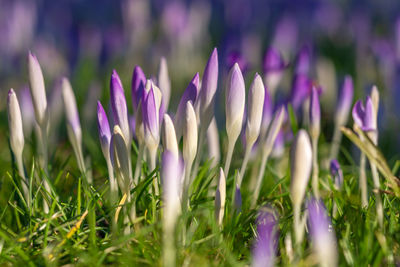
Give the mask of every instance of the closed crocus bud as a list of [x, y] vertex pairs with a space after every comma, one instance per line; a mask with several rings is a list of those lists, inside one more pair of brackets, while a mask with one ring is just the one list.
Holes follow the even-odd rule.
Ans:
[[164, 226], [167, 231], [171, 231], [173, 228], [177, 219], [177, 218], [181, 211], [180, 198], [181, 186], [181, 182], [183, 171], [182, 163], [179, 157], [176, 157], [171, 151], [165, 150], [162, 156], [161, 173], [162, 195], [164, 206], [163, 218], [164, 220]]
[[175, 131], [173, 123], [169, 115], [165, 113], [163, 121], [163, 130], [162, 134], [163, 138], [164, 150], [167, 150], [174, 154], [177, 158], [179, 155], [178, 145], [177, 143]]
[[98, 101], [97, 106], [97, 117], [99, 136], [102, 151], [105, 158], [108, 159], [110, 158], [110, 147], [111, 135], [110, 128], [107, 116], [105, 111], [103, 107], [100, 102], [101, 101]]
[[132, 77], [132, 105], [135, 112], [138, 108], [139, 103], [142, 97], [143, 93], [146, 83], [146, 77], [143, 71], [140, 66], [135, 66]]
[[225, 103], [226, 111], [226, 129], [228, 136], [229, 141], [233, 143], [236, 141], [241, 131], [243, 121], [243, 117], [245, 104], [245, 86], [242, 74], [238, 64], [235, 64], [232, 68], [229, 75], [227, 88], [226, 95], [226, 105]]
[[376, 131], [377, 129], [376, 112], [372, 101], [370, 97], [368, 95], [365, 105], [365, 107], [361, 100], [358, 100], [355, 104], [353, 108], [352, 113], [353, 119], [355, 123], [359, 127], [364, 131], [368, 132], [369, 131]]
[[182, 135], [183, 130], [183, 126], [185, 118], [185, 111], [187, 102], [190, 101], [194, 104], [197, 98], [200, 86], [199, 77], [199, 73], [196, 73], [184, 92], [180, 100], [176, 113], [174, 120], [177, 137], [178, 142], [179, 141]]
[[370, 94], [371, 99], [374, 107], [375, 112], [375, 116], [377, 119], [379, 107], [379, 92], [376, 86], [373, 86]]
[[41, 68], [37, 59], [35, 55], [30, 52], [28, 58], [28, 62], [29, 78], [31, 94], [33, 99], [33, 103], [34, 107], [36, 120], [39, 125], [43, 128], [47, 123], [48, 116], [47, 113], [47, 101], [43, 76]]
[[225, 175], [222, 168], [221, 169], [220, 167], [219, 178], [216, 191], [215, 200], [215, 219], [216, 217], [217, 224], [221, 226], [223, 221], [225, 207], [226, 193], [226, 180]]
[[338, 125], [341, 126], [345, 125], [347, 123], [348, 117], [353, 99], [353, 82], [351, 76], [346, 76], [344, 81], [336, 109], [335, 119]]
[[276, 251], [278, 243], [278, 237], [277, 222], [273, 213], [267, 209], [263, 208], [258, 216], [257, 221], [257, 238], [255, 243], [253, 247], [252, 258], [252, 267], [270, 267], [275, 266]]
[[337, 266], [338, 260], [336, 240], [335, 234], [332, 228], [331, 222], [322, 203], [312, 198], [307, 204], [308, 211], [309, 227], [309, 231], [313, 246], [314, 253], [315, 253], [318, 260], [320, 266], [332, 267]]
[[318, 138], [320, 134], [320, 122], [321, 118], [320, 105], [318, 90], [316, 87], [313, 87], [311, 92], [310, 103], [309, 115], [310, 119], [310, 135], [314, 138]]
[[290, 189], [290, 193], [292, 201], [294, 206], [300, 207], [304, 197], [306, 189], [310, 176], [312, 164], [312, 149], [309, 137], [305, 130], [301, 129], [297, 134], [292, 145], [290, 153], [291, 182]]
[[206, 134], [207, 138], [208, 158], [212, 159], [211, 166], [216, 166], [220, 161], [221, 154], [220, 151], [220, 144], [218, 132], [218, 126], [215, 117], [214, 117], [211, 122]]
[[149, 147], [154, 148], [158, 146], [159, 142], [159, 116], [157, 108], [156, 101], [153, 88], [152, 90], [151, 88], [146, 97], [144, 104], [142, 108], [143, 116], [144, 131], [146, 143]]
[[211, 121], [214, 114], [214, 99], [217, 88], [218, 80], [218, 55], [217, 50], [215, 47], [208, 61], [204, 71], [202, 82], [201, 89], [199, 93], [199, 97], [196, 101], [196, 105], [199, 105], [200, 120], [199, 123], [206, 129], [207, 129]]
[[112, 111], [113, 117], [115, 124], [119, 125], [120, 128], [124, 136], [126, 142], [126, 146], [130, 148], [130, 143], [131, 137], [128, 117], [128, 113], [126, 101], [122, 84], [117, 72], [114, 69], [111, 76], [110, 85], [110, 94]]
[[263, 113], [264, 100], [265, 92], [264, 86], [261, 77], [257, 74], [256, 74], [252, 84], [250, 87], [248, 101], [248, 107], [246, 129], [246, 144], [252, 146], [255, 142], [259, 136]]
[[76, 143], [72, 146], [81, 146], [82, 133], [81, 128], [78, 111], [74, 94], [70, 83], [67, 78], [62, 78], [62, 92], [65, 110], [68, 126], [71, 132], [72, 136], [70, 138], [72, 143]]
[[196, 115], [191, 101], [188, 101], [186, 105], [185, 118], [183, 130], [183, 157], [185, 161], [186, 162], [191, 164], [194, 161], [197, 151], [198, 134], [197, 127]]
[[130, 191], [130, 180], [131, 182], [130, 173], [130, 164], [129, 160], [127, 156], [128, 152], [126, 145], [125, 137], [119, 125], [115, 125], [113, 131], [111, 140], [110, 153], [111, 154], [113, 167], [116, 173], [117, 181], [121, 191], [126, 194], [129, 199]]
[[18, 158], [22, 156], [24, 145], [24, 140], [23, 127], [20, 107], [18, 101], [17, 97], [13, 89], [10, 89], [8, 93], [7, 106], [8, 116], [8, 120], [10, 132], [10, 142], [11, 148], [15, 156]]
[[343, 173], [339, 163], [336, 159], [332, 160], [331, 159], [330, 167], [330, 171], [336, 188], [339, 189], [342, 187], [343, 183]]
[[171, 83], [169, 77], [168, 71], [167, 60], [163, 56], [160, 61], [160, 63], [158, 75], [158, 85], [162, 93], [163, 99], [163, 103], [166, 111], [168, 108], [171, 91]]

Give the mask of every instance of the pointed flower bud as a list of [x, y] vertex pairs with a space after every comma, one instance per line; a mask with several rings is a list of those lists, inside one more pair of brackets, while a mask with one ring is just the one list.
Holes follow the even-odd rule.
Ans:
[[125, 137], [119, 125], [115, 125], [113, 130], [113, 134], [111, 140], [110, 153], [112, 157], [112, 161], [113, 167], [115, 171], [118, 183], [121, 191], [126, 194], [130, 194], [130, 183], [131, 179], [130, 174], [130, 163], [128, 157], [128, 150], [127, 150]]
[[33, 99], [33, 103], [34, 107], [36, 120], [39, 125], [43, 126], [47, 124], [48, 115], [47, 114], [47, 101], [43, 76], [41, 68], [37, 59], [35, 55], [30, 52], [28, 58], [28, 62], [29, 78], [31, 94]]
[[220, 160], [220, 144], [218, 130], [218, 125], [217, 125], [215, 117], [214, 117], [211, 122], [206, 134], [208, 136], [207, 137], [208, 159], [212, 159], [211, 166], [214, 166], [218, 164]]
[[355, 104], [352, 111], [352, 114], [354, 122], [364, 131], [373, 131], [377, 130], [376, 112], [372, 101], [370, 97], [368, 95], [365, 105], [365, 107], [361, 100], [358, 100]]
[[165, 110], [169, 109], [168, 108], [170, 98], [171, 90], [171, 83], [169, 78], [167, 61], [165, 57], [161, 57], [158, 75], [158, 85], [162, 93], [163, 99], [162, 97]]
[[183, 165], [179, 157], [176, 157], [171, 151], [165, 150], [162, 156], [161, 177], [162, 191], [163, 189], [162, 196], [164, 204], [164, 214], [163, 212], [164, 227], [169, 230], [173, 229], [173, 228], [180, 213], [181, 208], [180, 201], [180, 195], [182, 183], [181, 183], [183, 172]]
[[252, 146], [255, 142], [259, 136], [260, 130], [263, 114], [263, 110], [265, 94], [265, 89], [261, 78], [257, 73], [250, 87], [248, 99], [248, 110], [246, 128], [246, 144]]
[[107, 116], [105, 111], [103, 107], [100, 102], [101, 101], [98, 101], [97, 106], [97, 117], [99, 136], [102, 151], [105, 158], [108, 159], [110, 158], [110, 147], [111, 135], [110, 128]]
[[374, 107], [375, 113], [375, 117], [376, 119], [378, 115], [379, 105], [379, 92], [376, 86], [374, 85], [372, 88], [370, 95], [371, 97], [372, 102]]
[[332, 159], [330, 165], [330, 171], [335, 185], [337, 189], [340, 189], [342, 187], [343, 183], [343, 173], [339, 163], [336, 159]]
[[252, 258], [252, 267], [270, 267], [275, 266], [276, 249], [278, 244], [278, 237], [277, 222], [273, 213], [273, 212], [264, 209], [260, 213], [257, 219], [257, 239], [253, 247]]
[[64, 77], [62, 80], [62, 93], [64, 104], [67, 121], [67, 122], [69, 126], [72, 131], [73, 135], [72, 139], [76, 139], [73, 141], [71, 139], [71, 142], [76, 142], [80, 147], [81, 144], [82, 134], [78, 111], [77, 107], [74, 93], [70, 83], [68, 79]]
[[327, 214], [323, 203], [314, 199], [312, 199], [307, 202], [310, 235], [313, 245], [314, 252], [318, 259], [320, 266], [324, 266], [333, 267], [337, 266], [338, 257], [337, 253], [336, 238], [332, 226], [331, 222]]
[[304, 74], [299, 74], [294, 77], [291, 94], [291, 103], [294, 109], [294, 110], [298, 111], [304, 101], [308, 96], [310, 92], [311, 86], [311, 82], [309, 78]]
[[341, 126], [345, 125], [347, 122], [348, 117], [353, 99], [353, 82], [351, 76], [346, 76], [342, 87], [336, 110], [335, 119], [338, 125]]
[[243, 117], [245, 104], [245, 86], [242, 74], [238, 64], [235, 64], [232, 68], [228, 80], [228, 84], [226, 90], [226, 129], [228, 136], [229, 141], [233, 143], [236, 141], [241, 131], [243, 121]]
[[146, 77], [143, 71], [140, 66], [135, 66], [132, 77], [132, 103], [134, 111], [136, 111], [138, 107], [140, 101], [142, 97], [146, 82]]
[[17, 97], [13, 89], [10, 89], [8, 93], [7, 104], [8, 117], [8, 121], [10, 132], [10, 142], [11, 148], [13, 152], [16, 157], [21, 157], [23, 152], [24, 144], [24, 140], [23, 127], [20, 107], [18, 101]]
[[215, 219], [216, 217], [217, 224], [221, 226], [223, 221], [225, 207], [226, 193], [226, 180], [225, 175], [222, 168], [221, 169], [220, 167], [219, 178], [216, 191], [215, 200]]
[[199, 105], [200, 119], [201, 126], [205, 128], [208, 128], [214, 114], [214, 99], [217, 88], [218, 80], [218, 55], [216, 47], [212, 53], [209, 59], [205, 68], [202, 83], [201, 89], [199, 93], [199, 98], [196, 105]]
[[321, 118], [320, 105], [318, 90], [316, 87], [313, 87], [311, 92], [310, 103], [309, 115], [310, 117], [310, 134], [313, 138], [317, 138], [320, 134], [320, 122]]
[[174, 120], [176, 132], [177, 134], [177, 138], [179, 141], [182, 135], [183, 127], [185, 117], [186, 102], [190, 101], [193, 103], [195, 103], [198, 95], [200, 86], [199, 77], [199, 73], [196, 73], [187, 87], [182, 96], [179, 103]]
[[115, 124], [119, 125], [120, 128], [124, 136], [126, 143], [127, 147], [130, 147], [130, 143], [131, 137], [128, 117], [128, 113], [126, 101], [123, 88], [122, 83], [116, 70], [113, 70], [111, 77], [110, 84], [110, 92], [112, 112]]
[[162, 134], [163, 138], [164, 150], [167, 150], [174, 154], [177, 158], [179, 155], [178, 145], [177, 143], [175, 131], [173, 123], [169, 115], [165, 113], [164, 117], [163, 122], [164, 125]]
[[183, 157], [186, 163], [191, 163], [194, 161], [197, 151], [198, 134], [197, 130], [197, 126], [196, 115], [191, 101], [188, 101], [186, 105], [185, 118], [183, 130]]
[[294, 206], [300, 207], [304, 197], [307, 186], [310, 176], [312, 164], [312, 148], [310, 142], [309, 136], [305, 130], [301, 129], [297, 134], [291, 148], [290, 155], [291, 180], [290, 191], [291, 199]]
[[155, 96], [153, 86], [147, 94], [142, 110], [143, 114], [144, 133], [145, 135], [146, 143], [150, 146], [158, 146], [159, 140], [159, 114], [157, 108]]

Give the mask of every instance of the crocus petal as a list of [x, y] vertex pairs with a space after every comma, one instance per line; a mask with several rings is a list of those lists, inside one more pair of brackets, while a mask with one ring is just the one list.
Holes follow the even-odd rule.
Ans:
[[128, 118], [128, 114], [126, 101], [122, 84], [117, 72], [114, 69], [111, 76], [110, 85], [110, 92], [112, 112], [115, 124], [119, 125], [127, 143], [127, 147], [129, 147], [131, 137], [129, 123]]
[[71, 128], [78, 139], [81, 139], [81, 126], [80, 124], [79, 115], [74, 94], [70, 83], [68, 79], [63, 77], [62, 82], [62, 92], [64, 103], [65, 110], [68, 124], [72, 127]]
[[310, 91], [311, 85], [311, 83], [309, 79], [306, 75], [302, 74], [299, 74], [294, 77], [291, 94], [291, 103], [293, 107], [296, 111], [299, 109], [303, 102], [307, 97]]
[[171, 90], [171, 83], [169, 78], [167, 62], [165, 58], [166, 57], [161, 57], [158, 75], [158, 85], [162, 93], [162, 97], [165, 110], [169, 109], [168, 108], [170, 98]]
[[310, 101], [310, 107], [309, 111], [310, 121], [310, 132], [313, 137], [318, 137], [320, 133], [320, 119], [321, 115], [320, 108], [320, 104], [319, 100], [318, 91], [316, 87], [313, 87], [312, 89]]
[[143, 71], [140, 66], [135, 66], [132, 77], [132, 99], [133, 109], [136, 111], [138, 107], [140, 99], [141, 99], [146, 82], [146, 77]]
[[156, 101], [153, 88], [151, 88], [146, 97], [145, 103], [143, 107], [143, 120], [145, 128], [145, 134], [146, 136], [150, 134], [151, 134], [154, 139], [158, 139], [159, 133], [159, 125], [158, 112], [156, 106]]
[[248, 101], [248, 110], [246, 128], [246, 144], [250, 145], [252, 146], [259, 136], [261, 124], [263, 117], [263, 111], [265, 95], [265, 89], [261, 77], [256, 73], [254, 80], [250, 87]]
[[342, 125], [346, 124], [348, 118], [348, 114], [350, 110], [353, 99], [353, 82], [351, 76], [346, 76], [342, 87], [339, 99], [337, 104], [336, 113], [335, 117], [338, 124]]
[[336, 238], [329, 218], [326, 213], [323, 203], [312, 198], [307, 204], [308, 212], [310, 236], [313, 244], [313, 248], [321, 266], [337, 266], [337, 255]]
[[263, 61], [263, 71], [264, 73], [277, 72], [281, 72], [286, 66], [280, 53], [273, 47], [269, 47], [266, 52]]
[[163, 139], [164, 149], [169, 151], [175, 154], [176, 158], [177, 157], [179, 156], [179, 152], [178, 147], [176, 136], [174, 126], [172, 121], [168, 114], [164, 114], [163, 125]]
[[128, 157], [128, 151], [126, 145], [126, 141], [121, 129], [118, 125], [114, 125], [113, 134], [111, 140], [110, 151], [113, 167], [115, 171], [118, 183], [122, 192], [126, 194], [130, 194], [130, 179], [131, 181], [130, 172], [130, 163]]
[[23, 127], [20, 107], [18, 101], [17, 97], [13, 89], [10, 89], [8, 93], [7, 103], [8, 119], [9, 126], [10, 130], [10, 142], [11, 148], [14, 154], [18, 157], [22, 156], [22, 153], [24, 145], [24, 140]]
[[376, 118], [376, 114], [375, 110], [374, 105], [370, 97], [368, 95], [366, 102], [365, 108], [365, 112], [363, 122], [362, 130], [365, 131], [372, 131], [377, 129]]
[[34, 107], [36, 120], [40, 126], [44, 126], [45, 123], [47, 123], [47, 101], [44, 82], [42, 71], [38, 61], [35, 55], [30, 52], [29, 51], [28, 62], [29, 78], [31, 94], [33, 99], [33, 103]]
[[363, 123], [365, 115], [365, 109], [363, 104], [361, 100], [358, 100], [355, 104], [352, 111], [352, 114], [354, 122], [360, 127], [363, 127]]
[[177, 134], [177, 138], [179, 141], [182, 135], [184, 118], [186, 104], [190, 100], [193, 104], [196, 101], [200, 86], [199, 77], [199, 73], [196, 73], [184, 92], [180, 100], [176, 113], [174, 120], [176, 132]]
[[334, 180], [335, 186], [339, 189], [342, 187], [343, 183], [343, 173], [339, 163], [336, 159], [332, 159], [330, 165], [330, 171], [332, 176]]
[[307, 75], [309, 73], [311, 62], [311, 54], [310, 47], [306, 45], [302, 47], [297, 56], [296, 62], [295, 73], [298, 74], [303, 74]]
[[183, 135], [183, 157], [186, 163], [191, 163], [194, 161], [197, 151], [198, 133], [197, 128], [197, 124], [196, 115], [191, 101], [188, 101], [186, 107], [185, 113], [185, 117]]
[[109, 150], [110, 146], [111, 134], [108, 119], [105, 111], [103, 107], [100, 102], [101, 101], [98, 101], [97, 106], [97, 119], [98, 125], [99, 137], [103, 154], [107, 159], [109, 156]]
[[240, 69], [238, 64], [236, 64], [232, 67], [228, 81], [228, 85], [226, 93], [226, 129], [228, 134], [228, 138], [231, 142], [235, 142], [239, 135], [242, 127], [243, 118], [245, 103], [245, 86], [243, 77]]
[[252, 267], [267, 267], [274, 266], [276, 254], [276, 250], [278, 241], [278, 237], [277, 224], [274, 214], [270, 211], [266, 210], [262, 210], [259, 215], [257, 219], [257, 239], [253, 247], [252, 258]]

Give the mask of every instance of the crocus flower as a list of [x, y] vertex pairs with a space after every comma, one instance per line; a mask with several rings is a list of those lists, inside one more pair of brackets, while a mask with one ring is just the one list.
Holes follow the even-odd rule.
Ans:
[[162, 195], [163, 200], [164, 204], [164, 211], [163, 216], [164, 222], [164, 226], [167, 231], [171, 231], [174, 226], [181, 209], [180, 200], [181, 185], [182, 173], [183, 169], [181, 160], [172, 151], [165, 150], [162, 156], [161, 173]]
[[67, 119], [67, 123], [68, 136], [71, 143], [74, 151], [76, 155], [79, 167], [82, 172], [86, 171], [85, 169], [83, 156], [82, 151], [82, 132], [79, 117], [78, 111], [74, 94], [70, 83], [67, 78], [62, 78], [62, 93], [64, 102], [65, 112]]
[[132, 178], [130, 176], [131, 171], [130, 170], [130, 164], [129, 160], [127, 156], [128, 150], [127, 150], [125, 137], [119, 125], [115, 125], [113, 131], [111, 140], [110, 151], [113, 167], [115, 171], [118, 184], [122, 193], [127, 194], [128, 198], [130, 197], [130, 191], [131, 187], [130, 183]]
[[100, 142], [103, 154], [106, 159], [110, 157], [110, 150], [109, 152], [110, 146], [111, 134], [108, 119], [105, 111], [103, 107], [100, 102], [101, 101], [98, 101], [97, 106], [97, 117], [99, 136]]
[[152, 87], [146, 96], [146, 97], [143, 108], [142, 109], [143, 115], [143, 119], [145, 134], [146, 143], [147, 143], [151, 146], [158, 146], [159, 140], [159, 114], [157, 108], [156, 101], [153, 88]]
[[278, 237], [277, 222], [274, 215], [271, 211], [266, 210], [262, 210], [258, 216], [257, 221], [257, 239], [253, 247], [252, 256], [252, 267], [270, 267], [275, 265], [276, 250], [278, 242]]
[[315, 87], [313, 87], [311, 92], [310, 103], [309, 115], [310, 119], [310, 135], [314, 138], [318, 138], [318, 137], [320, 133], [320, 123], [321, 115], [319, 97], [318, 93], [318, 89]]
[[211, 122], [206, 134], [207, 138], [208, 158], [211, 159], [211, 166], [216, 166], [220, 161], [220, 144], [218, 132], [218, 126], [215, 117], [214, 117]]
[[22, 118], [24, 134], [26, 137], [31, 136], [31, 133], [34, 126], [36, 122], [35, 121], [35, 114], [30, 91], [28, 87], [24, 87], [21, 91], [20, 89], [19, 99], [21, 111], [24, 115]]
[[226, 90], [226, 101], [225, 105], [226, 113], [226, 129], [228, 136], [229, 141], [234, 144], [239, 136], [242, 127], [245, 102], [245, 86], [242, 74], [238, 64], [235, 64], [231, 69]]
[[337, 189], [339, 189], [342, 187], [343, 183], [343, 173], [339, 163], [336, 159], [332, 159], [330, 165], [330, 172], [334, 181], [334, 183]]
[[9, 126], [10, 130], [10, 145], [13, 152], [16, 158], [22, 157], [22, 154], [24, 146], [24, 140], [23, 127], [20, 106], [17, 97], [13, 89], [10, 89], [8, 93], [7, 103], [8, 121]]
[[197, 98], [200, 86], [199, 79], [199, 73], [196, 73], [187, 87], [182, 96], [179, 103], [174, 120], [177, 137], [178, 142], [182, 136], [183, 126], [185, 115], [186, 104], [189, 100], [190, 101], [194, 104]]
[[228, 148], [224, 171], [227, 177], [229, 173], [229, 169], [234, 147], [242, 128], [244, 111], [245, 103], [245, 86], [242, 74], [238, 64], [236, 63], [232, 68], [229, 74], [228, 82], [226, 90], [226, 101], [225, 105], [226, 115], [226, 129], [228, 137]]
[[146, 82], [146, 77], [143, 71], [140, 66], [135, 66], [132, 77], [132, 102], [134, 111], [138, 110], [139, 101], [141, 100], [145, 86]]
[[218, 225], [221, 226], [223, 221], [225, 207], [226, 193], [226, 180], [225, 175], [222, 169], [223, 168], [220, 168], [219, 177], [216, 191], [215, 200], [215, 217]]
[[372, 101], [370, 97], [368, 95], [365, 105], [365, 107], [361, 100], [358, 100], [355, 104], [352, 111], [353, 120], [357, 125], [359, 127], [364, 131], [368, 132], [369, 131], [375, 131], [377, 128], [377, 123], [375, 114], [376, 112]]
[[162, 93], [163, 104], [166, 111], [168, 108], [171, 91], [171, 83], [169, 78], [167, 62], [165, 58], [166, 57], [161, 57], [158, 75], [158, 85]]
[[214, 99], [217, 88], [218, 78], [218, 55], [216, 47], [212, 53], [208, 61], [204, 71], [201, 88], [198, 98], [196, 101], [196, 105], [199, 105], [200, 120], [199, 122], [201, 126], [206, 130], [210, 123], [214, 114]]
[[294, 222], [293, 226], [294, 228], [296, 244], [300, 244], [302, 240], [303, 236], [304, 230], [303, 226], [300, 220], [300, 210], [310, 176], [312, 164], [312, 148], [310, 142], [309, 136], [305, 130], [301, 129], [297, 134], [291, 148], [290, 155], [291, 185], [290, 183], [290, 196], [293, 204]]
[[310, 199], [307, 204], [309, 223], [310, 236], [313, 244], [314, 253], [315, 253], [318, 259], [319, 264], [322, 266], [332, 267], [337, 266], [338, 257], [337, 252], [336, 238], [329, 218], [326, 213], [324, 206], [321, 202], [314, 199]]
[[179, 155], [178, 145], [177, 141], [174, 126], [172, 121], [168, 114], [164, 114], [163, 124], [163, 128], [162, 135], [163, 139], [164, 149], [169, 151], [175, 155], [177, 158]]
[[47, 125], [48, 116], [47, 111], [47, 101], [44, 82], [42, 71], [38, 61], [35, 55], [30, 52], [29, 51], [28, 62], [29, 78], [31, 94], [33, 99], [33, 103], [34, 107], [36, 120], [39, 125], [43, 128]]
[[115, 124], [119, 125], [120, 128], [125, 137], [124, 139], [128, 148], [130, 147], [131, 134], [130, 131], [127, 106], [123, 88], [122, 83], [116, 70], [113, 70], [111, 77], [110, 84], [110, 93], [112, 112]]
[[10, 132], [10, 143], [11, 149], [15, 157], [19, 173], [22, 179], [21, 183], [25, 199], [29, 207], [30, 204], [30, 197], [28, 188], [26, 184], [26, 179], [23, 166], [23, 157], [24, 140], [23, 125], [20, 108], [17, 97], [13, 89], [10, 89], [8, 93], [7, 104], [8, 121]]
[[353, 98], [353, 82], [351, 76], [346, 76], [342, 87], [339, 99], [337, 104], [335, 116], [335, 120], [339, 127], [343, 126], [347, 123], [348, 115], [349, 114]]
[[250, 87], [248, 99], [248, 111], [246, 127], [246, 145], [253, 146], [259, 135], [260, 131], [261, 124], [263, 116], [263, 110], [265, 94], [265, 89], [261, 78], [257, 73]]
[[295, 73], [298, 74], [302, 74], [306, 75], [308, 74], [310, 70], [311, 60], [311, 53], [310, 48], [308, 45], [304, 45], [299, 52], [296, 59]]
[[303, 75], [302, 73], [295, 76], [293, 81], [291, 95], [291, 101], [290, 101], [293, 107], [296, 112], [300, 108], [304, 100], [306, 99], [310, 92], [311, 86], [311, 82], [309, 78], [304, 74]]

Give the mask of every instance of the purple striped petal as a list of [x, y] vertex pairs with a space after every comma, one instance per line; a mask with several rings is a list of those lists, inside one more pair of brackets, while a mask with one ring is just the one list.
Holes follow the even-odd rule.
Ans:
[[111, 134], [108, 119], [105, 111], [99, 100], [97, 103], [97, 117], [99, 136], [101, 145], [103, 152], [109, 150], [110, 144]]
[[115, 124], [119, 125], [124, 135], [126, 141], [129, 142], [130, 138], [130, 130], [128, 118], [128, 114], [126, 101], [121, 81], [116, 70], [113, 70], [111, 77], [110, 84], [110, 92], [112, 112]]
[[157, 138], [159, 134], [159, 129], [158, 112], [157, 110], [155, 97], [153, 87], [152, 87], [148, 93], [146, 95], [145, 103], [143, 109], [143, 120], [145, 128], [145, 133], [147, 134], [145, 135], [150, 134], [155, 138]]
[[132, 99], [133, 109], [136, 111], [138, 107], [140, 99], [142, 97], [146, 82], [146, 77], [143, 71], [140, 66], [135, 66], [132, 77]]

